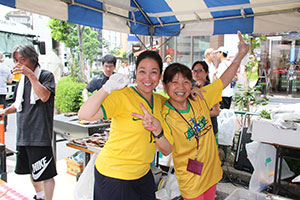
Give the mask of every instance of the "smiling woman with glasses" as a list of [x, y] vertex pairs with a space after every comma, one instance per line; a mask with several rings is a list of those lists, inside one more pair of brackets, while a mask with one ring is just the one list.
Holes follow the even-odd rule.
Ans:
[[[200, 88], [211, 83], [209, 76], [209, 67], [206, 62], [207, 61], [197, 61], [193, 64], [192, 69], [192, 73], [194, 82], [195, 80], [195, 85], [199, 86]], [[213, 127], [214, 135], [215, 133], [216, 137], [217, 138], [218, 129], [217, 118], [220, 112], [220, 108], [219, 103], [218, 103], [214, 105], [210, 111], [210, 115]], [[216, 138], [217, 141], [218, 143], [218, 141]]]

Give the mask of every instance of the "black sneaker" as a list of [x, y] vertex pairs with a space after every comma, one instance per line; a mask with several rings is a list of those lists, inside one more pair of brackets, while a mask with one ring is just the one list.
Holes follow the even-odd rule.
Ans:
[[35, 200], [45, 200], [41, 198], [37, 198], [35, 194], [33, 198]]

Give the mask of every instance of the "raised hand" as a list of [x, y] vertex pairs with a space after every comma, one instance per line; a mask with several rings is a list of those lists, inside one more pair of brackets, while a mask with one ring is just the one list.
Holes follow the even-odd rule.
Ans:
[[239, 56], [241, 56], [243, 58], [248, 52], [250, 48], [250, 45], [245, 43], [245, 42], [240, 31], [238, 31], [238, 34], [237, 32], [239, 39], [238, 48]]
[[112, 90], [121, 89], [125, 87], [129, 83], [129, 79], [128, 77], [124, 75], [119, 73], [114, 73], [116, 74], [111, 75], [107, 82], [103, 85], [103, 89], [109, 94], [110, 94]]
[[22, 64], [18, 63], [17, 65], [13, 67], [12, 72], [13, 70], [13, 75], [22, 74], [23, 74], [28, 77], [28, 76], [33, 74], [33, 71], [28, 67]]
[[140, 106], [144, 114], [145, 115], [143, 115], [136, 113], [131, 113], [131, 115], [138, 118], [143, 120], [143, 122], [144, 128], [150, 131], [156, 136], [162, 131], [162, 128], [159, 120], [152, 116], [147, 110], [141, 102], [140, 105]]

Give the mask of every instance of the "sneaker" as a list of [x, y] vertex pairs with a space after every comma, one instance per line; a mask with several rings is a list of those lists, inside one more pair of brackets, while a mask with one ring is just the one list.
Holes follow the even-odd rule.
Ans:
[[45, 200], [41, 198], [37, 198], [35, 194], [33, 198], [35, 200]]

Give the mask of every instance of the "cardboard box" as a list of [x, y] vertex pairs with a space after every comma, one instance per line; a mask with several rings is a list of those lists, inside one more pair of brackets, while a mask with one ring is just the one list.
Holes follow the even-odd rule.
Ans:
[[79, 173], [83, 171], [83, 163], [79, 162], [76, 161], [70, 158], [66, 157], [65, 158], [67, 166], [67, 173], [72, 175], [75, 176]]
[[297, 130], [288, 129], [284, 129], [277, 127], [276, 126], [272, 124], [272, 121], [260, 120], [254, 120], [252, 126], [252, 135], [251, 139], [256, 141], [269, 143], [274, 144], [278, 144], [284, 146], [300, 148], [300, 126], [298, 123], [297, 126]]

